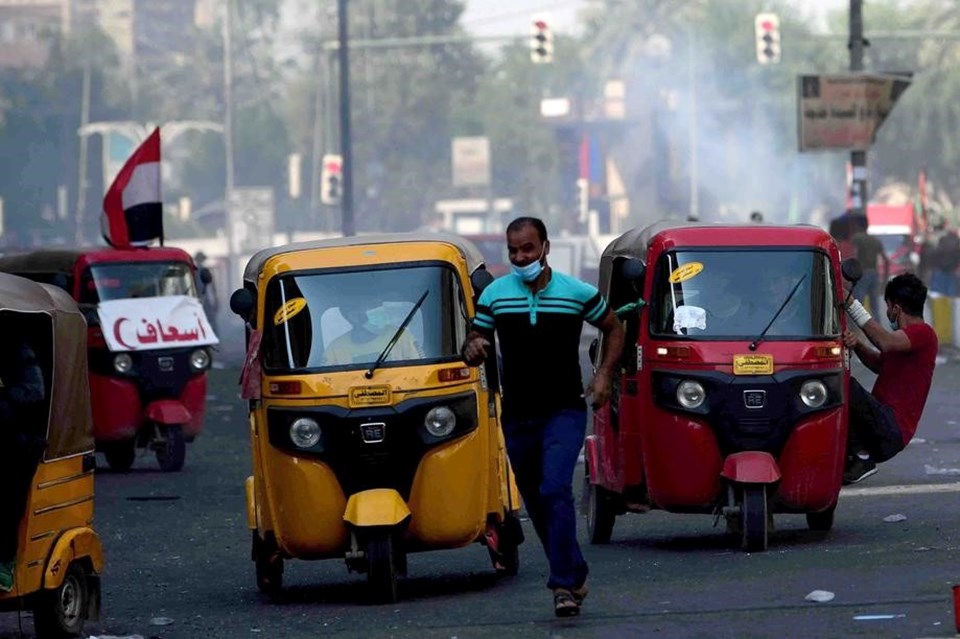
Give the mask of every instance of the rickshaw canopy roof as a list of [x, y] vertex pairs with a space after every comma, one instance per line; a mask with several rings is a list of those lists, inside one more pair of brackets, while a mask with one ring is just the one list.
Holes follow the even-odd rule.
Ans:
[[750, 245], [762, 246], [808, 246], [826, 249], [834, 240], [820, 227], [809, 225], [788, 225], [754, 224], [732, 225], [664, 220], [654, 223], [646, 227], [631, 229], [615, 239], [608, 245], [601, 256], [600, 273], [600, 284], [608, 283], [612, 273], [613, 263], [618, 258], [635, 258], [646, 264], [649, 248], [658, 237], [670, 248], [678, 246], [704, 247], [711, 246], [721, 247]]
[[108, 262], [151, 261], [192, 261], [188, 253], [181, 248], [166, 246], [158, 247], [119, 249], [108, 247], [96, 247], [53, 249], [43, 249], [0, 256], [0, 271], [16, 273], [57, 273], [72, 274], [79, 261], [85, 265]]
[[[47, 336], [52, 342], [52, 368], [50, 372], [50, 388], [45, 389], [49, 402], [47, 433], [48, 447], [46, 453], [47, 459], [92, 451], [94, 447], [87, 366], [87, 336], [86, 323], [77, 305], [66, 292], [52, 285], [40, 284], [21, 277], [0, 273], [0, 313], [6, 312], [22, 314], [41, 313], [51, 318], [52, 334]], [[38, 331], [37, 338], [44, 337]]]
[[458, 235], [439, 232], [410, 232], [412, 233], [374, 234], [335, 238], [296, 243], [264, 249], [258, 252], [251, 257], [244, 271], [244, 282], [256, 283], [258, 276], [266, 262], [273, 257], [292, 252], [331, 248], [352, 247], [387, 244], [416, 243], [443, 243], [456, 247], [465, 258], [470, 274], [484, 265], [484, 257], [472, 242]]

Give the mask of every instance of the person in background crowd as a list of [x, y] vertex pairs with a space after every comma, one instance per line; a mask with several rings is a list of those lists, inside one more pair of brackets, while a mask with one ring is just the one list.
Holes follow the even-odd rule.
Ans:
[[946, 230], [939, 240], [933, 255], [933, 270], [931, 276], [931, 289], [944, 295], [951, 296], [958, 296], [957, 270], [960, 265], [960, 238], [955, 230]]
[[[871, 313], [880, 313], [880, 290], [889, 277], [890, 269], [890, 261], [880, 240], [876, 236], [868, 234], [866, 225], [860, 224], [851, 239], [856, 257], [860, 263], [863, 270], [863, 275], [854, 290], [856, 298], [862, 302], [867, 299]], [[883, 268], [878, 271], [878, 266], [882, 262]]]
[[[200, 297], [204, 312], [211, 327], [215, 333], [218, 333], [217, 315], [219, 310], [219, 302], [216, 284], [211, 275], [211, 279], [207, 284], [202, 281], [197, 282]], [[198, 270], [205, 269], [210, 270], [206, 266], [206, 256], [201, 250], [193, 257]]]

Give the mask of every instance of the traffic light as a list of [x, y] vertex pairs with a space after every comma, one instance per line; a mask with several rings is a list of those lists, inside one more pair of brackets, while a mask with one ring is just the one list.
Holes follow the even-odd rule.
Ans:
[[578, 218], [580, 222], [585, 222], [587, 219], [589, 211], [589, 181], [585, 178], [579, 178], [576, 182], [576, 199]]
[[550, 27], [550, 20], [548, 16], [544, 14], [537, 14], [532, 17], [531, 22], [531, 38], [530, 42], [531, 52], [531, 60], [536, 64], [544, 64], [552, 62], [554, 45], [553, 42], [553, 36]]
[[779, 19], [777, 15], [772, 13], [759, 13], [755, 19], [756, 49], [757, 60], [762, 64], [774, 64], [780, 62], [781, 54]]
[[328, 205], [339, 205], [342, 194], [342, 159], [340, 155], [327, 154], [323, 156], [322, 162], [321, 179], [321, 203]]

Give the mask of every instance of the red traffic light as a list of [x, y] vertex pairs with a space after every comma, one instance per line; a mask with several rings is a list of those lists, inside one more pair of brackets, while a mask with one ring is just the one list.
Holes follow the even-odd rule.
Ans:
[[777, 24], [773, 21], [769, 20], [763, 20], [760, 24], [762, 30], [767, 31], [771, 31], [777, 28]]
[[534, 22], [534, 26], [538, 29], [543, 30], [547, 28], [548, 26], [546, 22], [542, 20], [537, 20], [535, 21]]

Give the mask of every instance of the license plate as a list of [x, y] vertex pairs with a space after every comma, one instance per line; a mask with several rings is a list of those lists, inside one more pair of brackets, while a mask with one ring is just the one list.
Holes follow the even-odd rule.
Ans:
[[383, 441], [385, 437], [385, 423], [365, 423], [360, 426], [360, 433], [363, 443], [379, 443]]
[[349, 404], [351, 408], [357, 407], [390, 405], [392, 401], [392, 390], [390, 385], [375, 385], [373, 386], [354, 387], [349, 389]]
[[765, 403], [765, 391], [761, 390], [747, 390], [743, 392], [744, 404], [746, 408], [751, 408], [755, 409], [764, 407]]
[[733, 373], [736, 375], [766, 375], [773, 374], [774, 364], [773, 356], [768, 354], [752, 354], [748, 355], [735, 355], [733, 359]]

